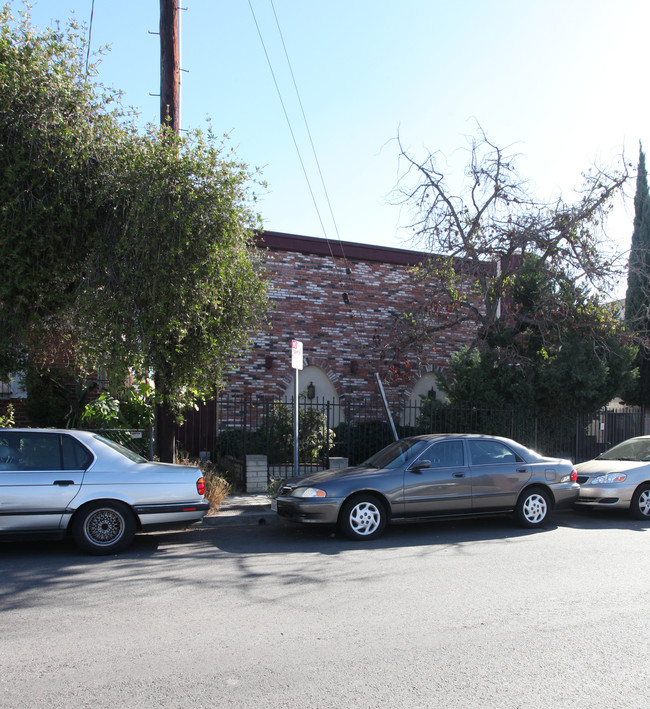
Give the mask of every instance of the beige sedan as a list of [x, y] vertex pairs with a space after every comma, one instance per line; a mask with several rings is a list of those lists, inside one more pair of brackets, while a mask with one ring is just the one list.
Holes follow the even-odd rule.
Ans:
[[630, 515], [635, 519], [650, 520], [650, 436], [642, 436], [629, 439], [613, 447], [593, 460], [576, 465], [580, 492], [576, 503], [579, 507], [604, 509], [609, 508], [629, 510]]

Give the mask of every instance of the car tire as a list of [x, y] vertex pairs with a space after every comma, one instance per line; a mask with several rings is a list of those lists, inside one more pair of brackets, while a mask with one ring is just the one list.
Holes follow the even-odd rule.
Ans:
[[634, 519], [645, 520], [650, 520], [650, 484], [644, 483], [637, 488], [632, 498], [630, 505], [630, 514]]
[[369, 494], [355, 496], [342, 506], [339, 518], [339, 526], [344, 535], [355, 541], [366, 541], [377, 538], [383, 531], [387, 522], [387, 513], [383, 503], [376, 496]]
[[130, 545], [136, 532], [136, 523], [132, 512], [128, 506], [118, 501], [98, 501], [89, 504], [80, 509], [73, 519], [71, 531], [75, 543], [83, 550], [96, 555], [106, 555], [115, 553], [124, 549]]
[[519, 498], [515, 510], [515, 516], [519, 524], [527, 528], [536, 528], [544, 525], [547, 520], [551, 507], [550, 499], [548, 494], [540, 488], [529, 488], [522, 493]]

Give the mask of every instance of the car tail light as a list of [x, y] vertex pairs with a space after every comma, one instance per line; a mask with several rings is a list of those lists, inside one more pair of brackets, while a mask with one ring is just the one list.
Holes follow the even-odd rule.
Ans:
[[571, 474], [570, 477], [571, 482], [576, 482], [577, 480], [578, 475], [576, 470], [574, 469], [573, 469]]
[[196, 485], [198, 494], [203, 496], [205, 493], [205, 477], [201, 477], [197, 480]]

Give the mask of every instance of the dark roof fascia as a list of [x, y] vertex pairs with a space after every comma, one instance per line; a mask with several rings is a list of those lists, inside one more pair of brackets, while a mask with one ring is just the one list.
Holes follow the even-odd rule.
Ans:
[[332, 257], [338, 257], [356, 261], [370, 261], [410, 266], [418, 265], [427, 259], [430, 254], [402, 249], [333, 240], [269, 231], [257, 232], [255, 240], [258, 247], [279, 251], [288, 251]]

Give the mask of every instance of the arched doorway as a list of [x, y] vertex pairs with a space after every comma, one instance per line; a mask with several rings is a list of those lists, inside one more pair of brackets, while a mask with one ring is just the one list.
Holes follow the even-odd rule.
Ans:
[[[328, 401], [331, 405], [330, 412], [330, 426], [334, 427], [345, 420], [343, 410], [339, 402], [339, 398], [335, 388], [325, 371], [317, 366], [309, 365], [298, 373], [299, 396], [316, 405], [321, 404], [325, 406]], [[290, 400], [294, 395], [295, 373], [284, 393], [284, 398]]]
[[423, 398], [436, 399], [443, 402], [446, 398], [443, 392], [441, 391], [434, 372], [427, 372], [420, 377], [412, 388], [401, 421], [402, 425], [415, 426], [420, 411]]

